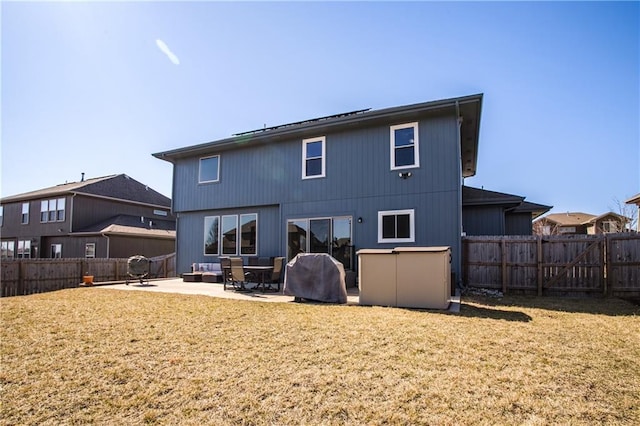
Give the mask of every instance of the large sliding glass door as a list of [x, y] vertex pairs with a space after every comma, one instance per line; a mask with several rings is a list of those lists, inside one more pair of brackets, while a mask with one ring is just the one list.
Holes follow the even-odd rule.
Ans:
[[299, 253], [325, 253], [329, 254], [342, 263], [346, 270], [353, 270], [352, 251], [352, 217], [330, 217], [328, 218], [311, 218], [290, 220], [287, 224], [288, 260], [292, 259]]

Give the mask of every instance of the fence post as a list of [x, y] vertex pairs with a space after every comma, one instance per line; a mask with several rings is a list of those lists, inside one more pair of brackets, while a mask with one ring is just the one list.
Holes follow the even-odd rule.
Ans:
[[542, 264], [543, 264], [542, 260], [543, 255], [542, 246], [542, 236], [538, 235], [537, 238], [537, 295], [542, 297], [543, 287], [543, 268]]
[[507, 270], [506, 247], [506, 241], [503, 237], [501, 240], [501, 245], [502, 277], [502, 290], [503, 294], [506, 294], [507, 288]]

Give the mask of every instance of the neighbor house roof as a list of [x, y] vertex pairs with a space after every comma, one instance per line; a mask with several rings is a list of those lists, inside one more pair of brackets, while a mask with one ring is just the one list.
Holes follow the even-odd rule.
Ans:
[[450, 112], [461, 118], [460, 136], [462, 171], [464, 177], [473, 176], [476, 172], [479, 132], [482, 98], [482, 94], [473, 95], [376, 110], [361, 110], [272, 127], [240, 133], [228, 138], [152, 154], [157, 158], [174, 163], [177, 159], [207, 154], [213, 150], [220, 151], [267, 143], [271, 143], [293, 138], [302, 138], [332, 131], [336, 131], [352, 127], [359, 124], [370, 125], [416, 119], [427, 114], [439, 114]]
[[123, 200], [162, 207], [170, 207], [172, 203], [170, 199], [147, 186], [131, 178], [125, 174], [116, 174], [107, 176], [85, 179], [78, 182], [71, 182], [2, 198], [1, 203], [15, 202], [59, 196], [70, 194], [81, 194], [101, 198], [106, 198]]
[[556, 213], [550, 214], [541, 219], [542, 220], [551, 221], [559, 225], [564, 226], [574, 226], [587, 224], [596, 217], [595, 215], [579, 212], [567, 212], [565, 213]]
[[640, 205], [640, 193], [637, 194], [624, 202], [627, 204], [635, 204]]
[[75, 235], [84, 235], [82, 234], [93, 235], [97, 234], [112, 235], [138, 236], [171, 239], [175, 239], [176, 234], [175, 227], [175, 222], [129, 215], [118, 215], [73, 233]]
[[549, 206], [525, 201], [525, 197], [511, 194], [504, 193], [466, 186], [462, 186], [462, 206], [474, 206], [499, 205], [512, 212], [521, 213], [532, 213], [532, 217], [535, 218], [549, 211], [553, 206]]

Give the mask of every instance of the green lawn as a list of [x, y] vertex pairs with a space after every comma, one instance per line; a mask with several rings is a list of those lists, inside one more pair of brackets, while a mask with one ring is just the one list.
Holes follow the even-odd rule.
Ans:
[[1, 299], [1, 424], [248, 424], [356, 424], [530, 424], [640, 424], [640, 307], [618, 299], [583, 300], [546, 298], [463, 299], [460, 314], [390, 308], [286, 303], [261, 303], [193, 296], [86, 288]]

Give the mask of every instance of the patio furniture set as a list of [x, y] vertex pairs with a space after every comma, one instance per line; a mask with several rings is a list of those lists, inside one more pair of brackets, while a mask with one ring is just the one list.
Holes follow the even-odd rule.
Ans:
[[[249, 261], [249, 264], [245, 265], [241, 257], [219, 257], [220, 263], [194, 263], [192, 266], [192, 273], [183, 273], [183, 281], [188, 282], [199, 282], [222, 283], [226, 291], [228, 285], [237, 291], [246, 292], [261, 289], [262, 292], [269, 291], [280, 291], [280, 284], [282, 279], [284, 266], [284, 257], [276, 257], [271, 261], [268, 259], [253, 259]], [[252, 284], [254, 287], [247, 287]], [[272, 288], [275, 284], [276, 288]]]

